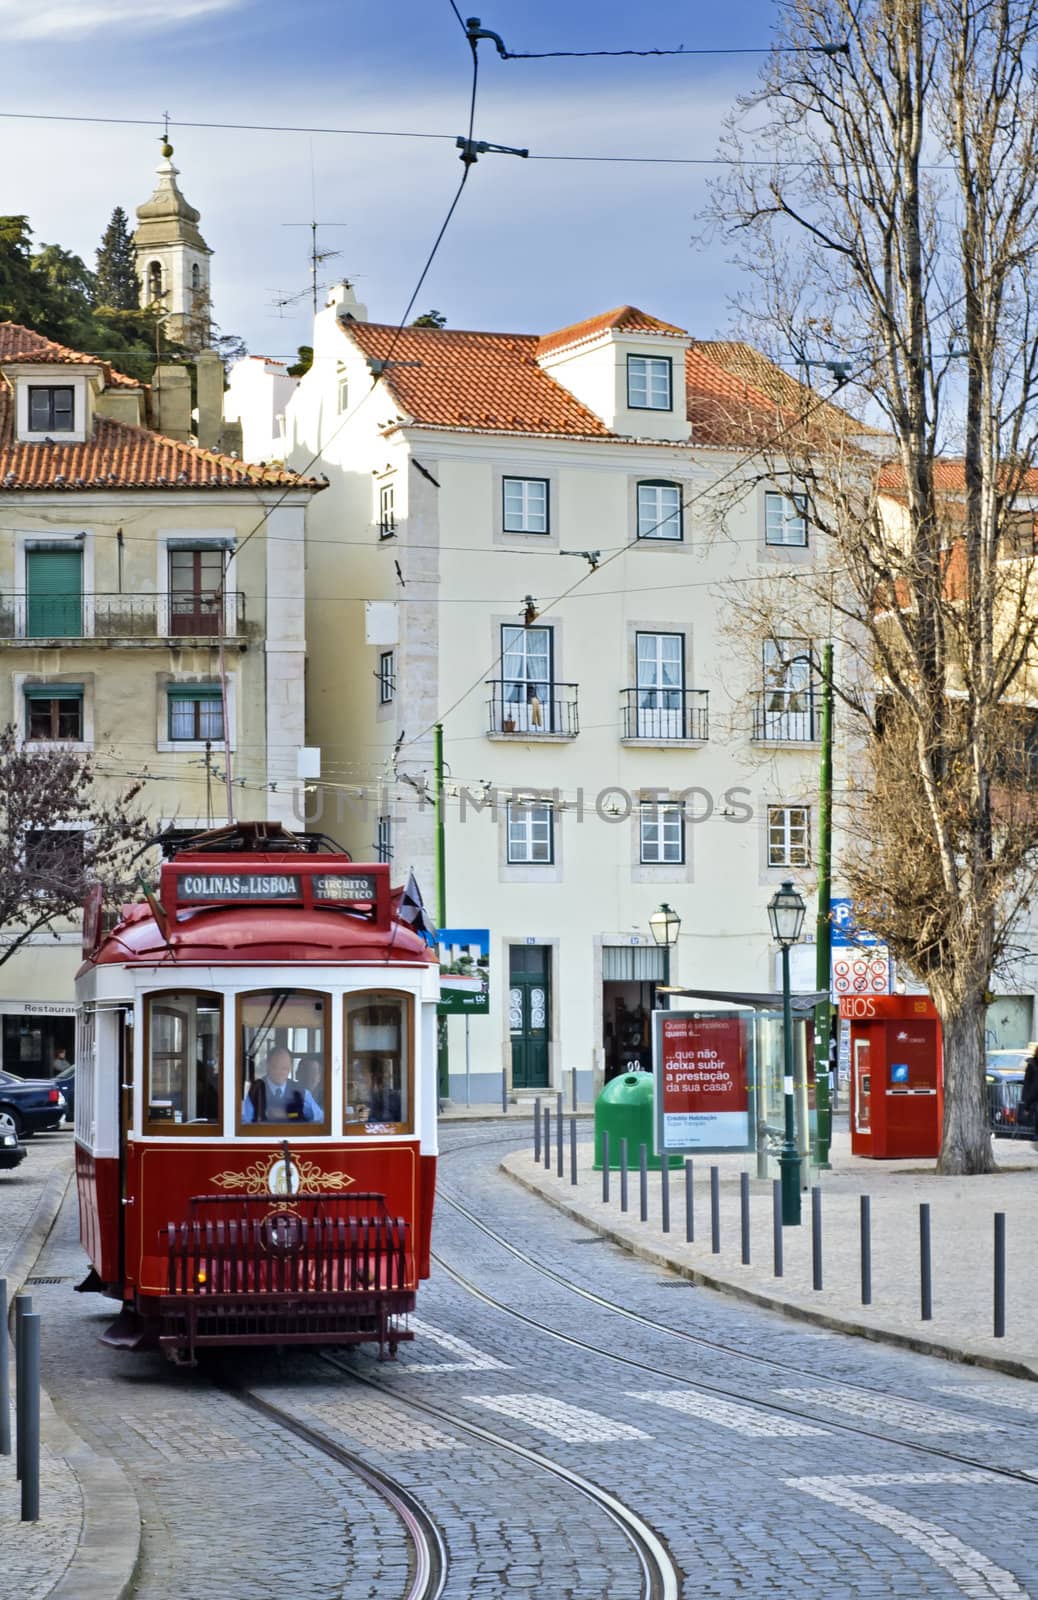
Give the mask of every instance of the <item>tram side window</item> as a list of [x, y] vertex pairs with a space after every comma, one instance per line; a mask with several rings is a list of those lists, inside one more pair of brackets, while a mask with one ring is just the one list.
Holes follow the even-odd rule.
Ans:
[[283, 1129], [309, 1123], [311, 1133], [328, 1131], [328, 999], [323, 995], [295, 989], [258, 991], [240, 997], [240, 1116], [242, 1125], [267, 1124]]
[[348, 997], [346, 1003], [346, 1124], [365, 1124], [368, 1128], [387, 1127], [397, 1131], [409, 1130], [412, 1120], [411, 1095], [411, 1051], [410, 1000], [404, 996], [378, 992], [369, 992]]
[[146, 1122], [151, 1131], [164, 1133], [179, 1125], [219, 1127], [221, 1122], [221, 997], [214, 994], [179, 991], [151, 995], [147, 1007], [147, 1055]]

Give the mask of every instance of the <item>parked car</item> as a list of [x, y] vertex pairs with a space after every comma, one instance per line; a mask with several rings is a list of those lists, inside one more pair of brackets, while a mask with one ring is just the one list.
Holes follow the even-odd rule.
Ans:
[[1021, 1127], [1018, 1122], [1018, 1109], [1026, 1062], [1030, 1053], [1030, 1049], [990, 1051], [987, 1056], [986, 1072], [991, 1128], [995, 1138], [1035, 1138], [1034, 1125]]
[[67, 1108], [67, 1119], [71, 1124], [74, 1120], [75, 1072], [75, 1064], [70, 1064], [62, 1071], [57, 1074], [53, 1080], [64, 1096]]
[[17, 1167], [25, 1158], [27, 1153], [24, 1145], [19, 1142], [17, 1131], [13, 1120], [9, 1113], [0, 1110], [0, 1170]]
[[65, 1114], [66, 1102], [61, 1089], [50, 1079], [23, 1079], [0, 1070], [0, 1115], [9, 1118], [17, 1138], [28, 1137], [35, 1133], [59, 1128]]

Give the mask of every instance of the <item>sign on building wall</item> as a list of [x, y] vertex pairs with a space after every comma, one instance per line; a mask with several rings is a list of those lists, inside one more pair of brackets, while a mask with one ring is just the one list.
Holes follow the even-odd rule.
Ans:
[[439, 1010], [441, 1014], [485, 1014], [489, 1012], [489, 929], [439, 929], [437, 937], [440, 974], [440, 995]]
[[753, 1145], [753, 1098], [751, 1066], [752, 1013], [696, 1015], [659, 1011], [653, 1013], [653, 1055], [658, 1153], [715, 1152], [752, 1149]]

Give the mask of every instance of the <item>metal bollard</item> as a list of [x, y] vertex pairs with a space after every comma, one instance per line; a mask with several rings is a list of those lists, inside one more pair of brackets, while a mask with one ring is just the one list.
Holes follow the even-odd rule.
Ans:
[[643, 1223], [648, 1221], [648, 1181], [647, 1148], [644, 1142], [640, 1144], [639, 1159], [639, 1184], [640, 1206], [640, 1219]]
[[9, 1351], [7, 1282], [6, 1278], [0, 1278], [0, 1455], [10, 1456], [11, 1450], [11, 1432], [9, 1378]]
[[552, 1164], [551, 1114], [551, 1106], [545, 1106], [543, 1111], [544, 1123], [543, 1145], [544, 1157], [544, 1169], [550, 1173]]
[[694, 1181], [693, 1158], [686, 1158], [684, 1165], [686, 1242], [693, 1243], [695, 1237], [694, 1214]]
[[710, 1167], [711, 1234], [711, 1253], [716, 1254], [720, 1253], [720, 1217], [719, 1168], [715, 1165]]
[[561, 1179], [564, 1174], [564, 1126], [563, 1097], [561, 1092], [558, 1097], [556, 1132], [557, 1138], [557, 1159], [556, 1164], [557, 1176]]
[[571, 1116], [570, 1121], [570, 1181], [572, 1186], [576, 1186], [578, 1182], [577, 1167], [577, 1125], [575, 1116]]
[[781, 1180], [776, 1178], [772, 1182], [773, 1236], [773, 1273], [775, 1277], [782, 1278], [784, 1269], [783, 1244], [782, 1203]]
[[622, 1213], [628, 1210], [628, 1165], [627, 1138], [622, 1136], [620, 1146], [621, 1209]]
[[821, 1291], [823, 1287], [822, 1230], [822, 1195], [820, 1186], [813, 1186], [811, 1190], [812, 1240], [812, 1278], [814, 1291]]
[[20, 1294], [15, 1296], [15, 1358], [16, 1380], [15, 1392], [16, 1410], [16, 1477], [20, 1480], [24, 1474], [24, 1451], [23, 1418], [28, 1408], [24, 1390], [25, 1380], [25, 1370], [24, 1355], [25, 1341], [22, 1335], [22, 1324], [24, 1316], [32, 1313], [32, 1296]]
[[507, 1067], [502, 1067], [502, 1113], [507, 1116], [508, 1110], [508, 1096], [507, 1073]]
[[750, 1208], [749, 1174], [745, 1171], [740, 1173], [740, 1221], [741, 1243], [741, 1260], [743, 1265], [749, 1265], [751, 1261]]
[[920, 1203], [919, 1214], [921, 1320], [932, 1320], [933, 1313], [932, 1286], [931, 1230], [930, 1204]]
[[662, 1157], [661, 1176], [661, 1231], [665, 1234], [670, 1233], [670, 1210], [669, 1157], [665, 1152]]
[[534, 1160], [536, 1165], [540, 1165], [541, 1159], [541, 1097], [537, 1096], [534, 1103]]
[[571, 1072], [571, 1089], [572, 1111], [576, 1114], [578, 1107], [578, 1094], [577, 1071], [575, 1066]]
[[18, 1429], [22, 1444], [21, 1501], [21, 1521], [39, 1521], [40, 1412], [40, 1314], [23, 1313], [19, 1330], [20, 1345], [24, 1346], [23, 1363], [24, 1417], [21, 1403], [18, 1410]]
[[871, 1201], [868, 1195], [860, 1195], [860, 1241], [861, 1301], [862, 1305], [870, 1305], [872, 1301], [871, 1211]]
[[607, 1130], [602, 1131], [602, 1203], [608, 1203], [610, 1199], [610, 1169], [609, 1146], [609, 1135]]
[[994, 1338], [1001, 1338], [1005, 1336], [1006, 1308], [1006, 1220], [1005, 1213], [995, 1212], [994, 1220]]

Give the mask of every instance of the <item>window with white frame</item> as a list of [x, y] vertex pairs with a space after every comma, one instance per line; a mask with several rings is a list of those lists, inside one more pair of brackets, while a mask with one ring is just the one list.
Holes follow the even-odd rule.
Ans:
[[672, 410], [672, 363], [670, 357], [649, 357], [629, 355], [627, 359], [627, 402], [630, 409]]
[[518, 532], [545, 534], [549, 533], [549, 480], [533, 478], [503, 477], [503, 528], [505, 532]]
[[808, 542], [806, 506], [806, 498], [801, 495], [790, 496], [782, 493], [769, 491], [765, 495], [765, 543], [771, 546], [806, 547]]
[[348, 378], [344, 375], [340, 374], [338, 378], [337, 389], [337, 407], [339, 414], [345, 413], [348, 409], [349, 405], [349, 387]]
[[224, 724], [221, 688], [218, 683], [171, 684], [167, 687], [168, 735], [170, 741], [222, 741], [224, 737]]
[[802, 805], [768, 807], [768, 867], [799, 868], [810, 866], [810, 808]]
[[388, 650], [380, 653], [378, 675], [379, 703], [385, 705], [393, 702], [395, 692], [395, 651]]
[[377, 861], [381, 863], [388, 863], [392, 861], [393, 854], [392, 843], [392, 819], [389, 814], [379, 815], [377, 822], [377, 837], [376, 841]]
[[683, 536], [682, 503], [682, 493], [679, 485], [671, 482], [648, 480], [637, 484], [637, 538], [642, 539], [681, 540]]
[[652, 865], [667, 864], [683, 864], [685, 856], [684, 819], [680, 805], [671, 803], [643, 802], [640, 809], [640, 860], [642, 864]]
[[388, 483], [381, 486], [379, 493], [379, 531], [381, 539], [392, 536], [396, 532], [394, 484]]
[[34, 386], [29, 386], [29, 429], [33, 432], [50, 433], [75, 431], [74, 387], [62, 385]]
[[554, 857], [553, 814], [549, 805], [528, 804], [518, 801], [508, 803], [506, 810], [507, 844], [507, 861], [511, 864], [552, 864]]

